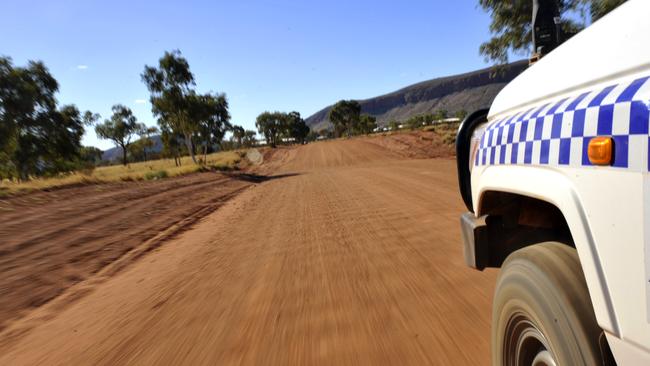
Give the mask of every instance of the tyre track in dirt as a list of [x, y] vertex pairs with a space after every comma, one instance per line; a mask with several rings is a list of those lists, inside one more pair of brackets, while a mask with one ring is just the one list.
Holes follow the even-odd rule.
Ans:
[[317, 143], [273, 152], [277, 177], [247, 190], [172, 240], [97, 286], [92, 293], [53, 315], [39, 308], [21, 322], [49, 314], [44, 322], [8, 342], [0, 343], [0, 364], [59, 364], [316, 365], [420, 365], [480, 365], [489, 363], [489, 321], [495, 271], [477, 272], [464, 267], [457, 217], [464, 209], [457, 193], [454, 161], [449, 159], [410, 160], [385, 148], [360, 139]]
[[[77, 229], [92, 227], [95, 231], [106, 232], [101, 229], [107, 225], [114, 226], [117, 220], [124, 222], [131, 217], [134, 211], [147, 207], [149, 211], [145, 215], [150, 216], [161, 210], [161, 205], [165, 208], [169, 206], [168, 202], [185, 197], [200, 189], [204, 186], [219, 184], [225, 182], [230, 178], [224, 178], [213, 181], [198, 182], [193, 184], [179, 184], [179, 186], [166, 188], [159, 191], [126, 191], [123, 196], [99, 197], [93, 197], [90, 205], [94, 206], [99, 199], [100, 206], [91, 208], [83, 206], [86, 202], [71, 202], [65, 199], [67, 209], [63, 212], [56, 207], [41, 205], [38, 211], [31, 220], [9, 225], [1, 233], [6, 239], [3, 245], [3, 254], [9, 254], [0, 259], [0, 266], [32, 256], [37, 252], [41, 252], [41, 256], [47, 255], [43, 247], [50, 248], [49, 242], [65, 242], [68, 249], [83, 245], [89, 241], [96, 239], [95, 235], [90, 233], [81, 236]], [[113, 236], [114, 242], [119, 242], [121, 238]], [[106, 222], [106, 217], [112, 217], [112, 222]], [[38, 230], [24, 230], [38, 226]], [[140, 226], [141, 231], [147, 228]]]
[[[109, 185], [64, 189], [52, 192], [36, 193], [37, 197], [24, 196], [3, 200], [3, 209], [0, 213], [0, 316], [0, 329], [16, 318], [62, 294], [67, 288], [87, 278], [118, 259], [164, 229], [188, 217], [197, 219], [222, 204], [219, 199], [251, 184], [222, 174], [204, 173], [165, 181]], [[18, 217], [15, 212], [22, 212], [27, 218]], [[97, 189], [101, 190], [99, 194], [93, 194]]]

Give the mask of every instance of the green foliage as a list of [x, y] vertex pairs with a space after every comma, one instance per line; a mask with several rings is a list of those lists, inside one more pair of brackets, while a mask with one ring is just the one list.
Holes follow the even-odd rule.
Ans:
[[93, 126], [101, 117], [99, 114], [93, 113], [89, 111], [85, 111], [82, 118], [83, 120], [83, 124], [86, 126]]
[[242, 141], [242, 146], [245, 147], [251, 147], [255, 145], [257, 141], [256, 138], [257, 133], [255, 131], [251, 130], [246, 130], [245, 129], [244, 134]]
[[101, 162], [103, 151], [95, 147], [88, 147], [84, 146], [80, 148], [80, 161], [93, 165], [97, 165]]
[[456, 133], [448, 133], [444, 135], [443, 139], [443, 143], [449, 145], [454, 145], [456, 141]]
[[129, 108], [119, 104], [113, 106], [112, 109], [113, 113], [110, 119], [105, 120], [104, 123], [95, 126], [95, 132], [99, 138], [111, 140], [116, 146], [121, 148], [123, 157], [122, 161], [125, 166], [128, 162], [127, 157], [128, 149], [133, 136], [143, 129], [147, 129], [145, 125], [137, 123], [137, 119]]
[[355, 133], [362, 134], [369, 134], [373, 132], [377, 127], [376, 118], [373, 116], [364, 114], [359, 117], [359, 122], [355, 129], [354, 128]]
[[[479, 5], [491, 15], [492, 21], [489, 28], [493, 38], [480, 45], [480, 53], [485, 56], [486, 61], [494, 61], [501, 64], [508, 63], [508, 53], [513, 52], [519, 54], [529, 54], [532, 43], [532, 0], [514, 0], [510, 1], [496, 0], [479, 0]], [[564, 15], [567, 11], [576, 10], [581, 4], [583, 0], [559, 0], [560, 15]], [[562, 29], [572, 33], [585, 26], [562, 17]]]
[[232, 137], [233, 141], [238, 145], [236, 146], [241, 146], [245, 135], [245, 129], [241, 126], [237, 125], [233, 125], [231, 130], [232, 132]]
[[311, 142], [316, 141], [319, 137], [320, 136], [319, 132], [312, 130], [311, 129], [306, 138], [307, 143], [308, 142]]
[[331, 138], [334, 136], [332, 131], [326, 128], [324, 128], [318, 131], [318, 135], [323, 138]]
[[361, 107], [358, 101], [352, 100], [341, 100], [333, 106], [329, 113], [329, 119], [334, 126], [334, 135], [338, 137], [372, 133], [377, 128], [376, 117], [367, 114], [361, 115]]
[[256, 142], [256, 131], [246, 130], [242, 127], [237, 125], [233, 125], [231, 130], [232, 134], [231, 140], [233, 149], [243, 147], [247, 148], [253, 146]]
[[265, 111], [258, 116], [256, 120], [256, 126], [259, 132], [265, 137], [267, 144], [272, 147], [276, 147], [280, 139], [282, 133], [286, 128], [286, 114], [279, 112], [271, 112]]
[[411, 129], [417, 129], [435, 122], [448, 118], [448, 113], [445, 109], [440, 109], [431, 114], [426, 114], [416, 115], [411, 117], [404, 122], [404, 125]]
[[408, 119], [405, 124], [408, 128], [412, 130], [417, 129], [423, 126], [422, 117], [423, 116], [415, 116]]
[[444, 109], [439, 109], [441, 110], [436, 110], [433, 114], [433, 120], [437, 121], [442, 120], [448, 118], [448, 111]]
[[[449, 114], [447, 110], [443, 109], [439, 109], [432, 113], [426, 114], [422, 114], [409, 117], [403, 124], [407, 128], [413, 130], [422, 128], [423, 126], [427, 126], [441, 121], [449, 118]], [[395, 130], [399, 129], [399, 121], [390, 121], [387, 127], [391, 130]], [[466, 116], [467, 112], [464, 110], [460, 110], [455, 113], [455, 117], [462, 120]]]
[[295, 142], [300, 143], [304, 143], [310, 131], [310, 129], [302, 118], [299, 112], [294, 111], [286, 114], [286, 124], [285, 137], [292, 138]]
[[227, 131], [231, 129], [230, 119], [230, 115], [228, 111], [228, 103], [225, 94], [213, 94], [209, 93], [201, 95], [192, 93], [189, 95], [190, 105], [190, 116], [197, 129], [195, 135], [198, 140], [202, 141], [204, 158], [210, 151], [213, 146], [221, 143]]
[[141, 78], [151, 92], [152, 113], [158, 117], [158, 123], [162, 131], [167, 131], [167, 150], [174, 148], [176, 153], [180, 150], [176, 147], [168, 144], [175, 144], [179, 135], [183, 137], [187, 149], [194, 163], [198, 163], [195, 154], [195, 141], [202, 141], [204, 158], [214, 145], [220, 144], [226, 132], [230, 127], [230, 115], [228, 111], [228, 104], [225, 94], [199, 94], [194, 90], [195, 82], [194, 76], [190, 70], [189, 62], [177, 51], [167, 52], [159, 60], [157, 67], [146, 66]]
[[341, 100], [332, 107], [329, 113], [329, 119], [334, 126], [334, 133], [337, 138], [345, 135], [349, 136], [353, 134], [355, 129], [358, 124], [360, 119], [361, 107], [358, 101], [352, 100]]
[[166, 178], [168, 177], [168, 174], [166, 170], [157, 170], [159, 171], [155, 171], [149, 172], [144, 175], [144, 179], [147, 180], [154, 180]]
[[159, 60], [158, 67], [145, 66], [145, 69], [141, 77], [151, 94], [150, 98], [153, 114], [158, 117], [158, 123], [162, 130], [170, 130], [177, 134], [184, 136], [185, 142], [194, 162], [197, 163], [194, 153], [194, 147], [191, 139], [193, 134], [198, 132], [198, 126], [192, 118], [192, 104], [195, 98], [191, 97], [195, 83], [194, 76], [190, 70], [188, 61], [181, 54], [179, 50], [167, 52]]
[[176, 133], [166, 126], [161, 126], [161, 140], [163, 145], [163, 149], [162, 153], [163, 157], [174, 158], [175, 166], [181, 166], [181, 161], [180, 157], [185, 153], [183, 143], [183, 135]]
[[593, 22], [599, 19], [617, 7], [625, 2], [627, 0], [591, 0], [590, 14]]
[[[71, 105], [58, 108], [55, 95], [58, 90], [58, 84], [43, 63], [30, 61], [26, 67], [14, 67], [10, 58], [0, 56], [0, 178], [28, 180], [31, 176], [53, 175], [62, 172], [73, 170], [77, 167], [81, 146], [81, 138], [84, 132], [84, 118], [76, 107]], [[89, 116], [94, 116], [89, 112], [85, 113]]]
[[147, 150], [153, 148], [154, 142], [152, 138], [154, 134], [160, 133], [157, 127], [148, 127], [144, 125], [141, 125], [137, 132], [139, 139], [133, 144], [136, 148], [137, 152], [142, 154], [142, 160], [147, 162]]
[[[299, 143], [303, 143], [309, 133], [309, 129], [299, 112], [294, 111], [289, 113], [279, 112], [271, 112], [265, 111], [256, 118], [256, 126], [261, 134], [265, 137], [266, 141], [271, 147], [275, 147], [280, 143], [283, 138]], [[255, 136], [249, 136], [252, 138]]]
[[[480, 45], [480, 53], [485, 56], [486, 61], [492, 61], [502, 64], [508, 63], [508, 54], [512, 52], [519, 54], [529, 54], [532, 43], [532, 31], [531, 27], [532, 15], [532, 0], [479, 0], [479, 4], [482, 9], [490, 14], [492, 20], [489, 28], [492, 38]], [[588, 10], [593, 20], [597, 20], [626, 0], [558, 0], [561, 18], [561, 26], [565, 34], [574, 34], [586, 25], [567, 18], [566, 13], [575, 12], [583, 14]]]

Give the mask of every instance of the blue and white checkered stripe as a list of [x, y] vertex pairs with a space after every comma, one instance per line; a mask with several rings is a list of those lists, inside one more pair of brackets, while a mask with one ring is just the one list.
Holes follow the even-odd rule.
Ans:
[[576, 96], [543, 104], [522, 112], [492, 122], [482, 136], [475, 162], [477, 166], [510, 164], [525, 165], [542, 165], [579, 167], [592, 165], [587, 157], [587, 148], [590, 139], [596, 136], [611, 136], [614, 141], [614, 153], [613, 166], [636, 171], [650, 171], [650, 81], [648, 76], [630, 82], [609, 86], [601, 90], [586, 92]]

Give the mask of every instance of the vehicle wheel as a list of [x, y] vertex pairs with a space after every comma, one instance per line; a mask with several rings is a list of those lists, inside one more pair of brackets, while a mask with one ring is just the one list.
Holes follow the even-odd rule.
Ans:
[[561, 243], [548, 242], [527, 247], [516, 251], [509, 255], [502, 267], [497, 283], [493, 306], [492, 345], [493, 365], [543, 365], [554, 366], [603, 365], [598, 341], [601, 331], [597, 324], [585, 281], [576, 250]]

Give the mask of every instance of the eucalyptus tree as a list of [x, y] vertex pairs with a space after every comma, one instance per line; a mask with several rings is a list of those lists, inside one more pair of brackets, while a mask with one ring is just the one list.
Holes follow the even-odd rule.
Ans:
[[110, 119], [107, 119], [102, 123], [95, 126], [95, 131], [98, 137], [110, 140], [118, 147], [122, 149], [122, 163], [126, 166], [128, 162], [127, 158], [128, 150], [132, 138], [140, 131], [146, 127], [144, 124], [137, 123], [137, 119], [129, 108], [119, 104], [113, 106], [112, 109], [113, 113]]
[[344, 134], [349, 135], [353, 134], [354, 130], [359, 122], [361, 110], [359, 102], [352, 100], [341, 100], [332, 107], [329, 113], [329, 119], [334, 126], [334, 132], [336, 137], [340, 137]]
[[297, 143], [304, 143], [305, 140], [310, 131], [310, 129], [302, 118], [299, 112], [293, 111], [286, 115], [287, 120], [286, 125], [288, 138], [289, 137], [293, 138]]
[[245, 130], [244, 133], [242, 141], [242, 145], [245, 147], [249, 147], [253, 146], [257, 142], [256, 139], [256, 132], [252, 130]]
[[81, 138], [84, 132], [85, 116], [95, 116], [88, 111], [83, 116], [74, 105], [57, 107], [56, 95], [59, 87], [58, 83], [41, 61], [29, 61], [26, 67], [15, 67], [9, 57], [0, 57], [0, 178], [17, 178], [25, 181], [31, 176], [35, 176], [73, 170], [80, 158]]
[[161, 141], [163, 145], [163, 149], [162, 154], [165, 157], [174, 157], [175, 166], [181, 166], [182, 162], [181, 157], [184, 137], [181, 135], [173, 131], [164, 124], [161, 128]]
[[188, 96], [190, 109], [190, 118], [196, 126], [196, 137], [203, 143], [203, 148], [204, 162], [211, 146], [217, 145], [221, 143], [227, 131], [231, 129], [230, 120], [230, 115], [228, 109], [228, 103], [225, 94], [214, 94], [210, 93], [204, 94], [198, 94], [192, 93]]
[[[532, 39], [531, 17], [532, 17], [532, 0], [479, 0], [479, 6], [492, 17], [489, 29], [492, 35], [489, 40], [481, 44], [479, 51], [487, 60], [502, 63], [508, 62], [508, 56], [512, 53], [523, 54], [531, 51]], [[565, 34], [574, 34], [585, 26], [584, 22], [576, 21], [574, 17], [569, 14], [589, 14], [593, 22], [620, 5], [626, 0], [557, 0], [560, 16], [560, 26]]]
[[271, 112], [265, 111], [258, 116], [256, 120], [256, 126], [261, 134], [265, 137], [267, 144], [274, 148], [276, 147], [283, 133], [286, 129], [287, 118], [285, 113], [277, 112]]
[[359, 119], [359, 123], [356, 129], [357, 132], [361, 134], [369, 134], [373, 132], [377, 127], [376, 118], [373, 116], [366, 114], [362, 114]]
[[159, 60], [157, 67], [147, 66], [141, 76], [142, 80], [146, 85], [151, 94], [150, 98], [153, 114], [158, 117], [158, 121], [161, 129], [169, 129], [184, 136], [185, 143], [193, 161], [197, 164], [192, 137], [199, 132], [199, 125], [192, 117], [193, 100], [195, 81], [194, 76], [190, 70], [188, 61], [181, 55], [180, 51], [176, 50], [171, 52], [166, 52]]
[[245, 137], [246, 132], [245, 129], [241, 126], [237, 125], [233, 125], [231, 130], [232, 132], [232, 138], [234, 142], [235, 142], [237, 146], [241, 146]]
[[138, 129], [137, 134], [139, 136], [139, 140], [137, 141], [138, 145], [142, 152], [143, 159], [146, 163], [147, 159], [147, 148], [152, 148], [154, 145], [154, 140], [151, 138], [160, 131], [155, 127], [149, 127], [143, 124], [140, 124], [140, 128]]

